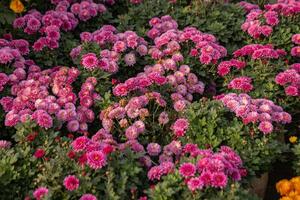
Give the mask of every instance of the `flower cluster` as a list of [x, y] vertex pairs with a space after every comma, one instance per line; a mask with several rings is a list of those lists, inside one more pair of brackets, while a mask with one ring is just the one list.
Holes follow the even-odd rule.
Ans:
[[241, 117], [244, 124], [260, 122], [259, 123], [258, 129], [265, 134], [270, 134], [273, 130], [273, 122], [285, 124], [291, 122], [291, 117], [289, 113], [284, 112], [280, 106], [275, 105], [272, 101], [265, 99], [252, 99], [249, 95], [245, 94], [240, 94], [238, 95], [234, 93], [229, 93], [220, 98], [221, 102], [228, 108], [235, 113], [237, 117]]
[[155, 45], [149, 51], [152, 58], [157, 60], [161, 59], [165, 57], [170, 57], [175, 62], [179, 62], [183, 60], [183, 55], [179, 52], [184, 44], [188, 44], [188, 42], [192, 42], [194, 46], [190, 52], [190, 56], [197, 57], [202, 64], [209, 64], [214, 63], [218, 60], [223, 57], [227, 55], [227, 50], [222, 46], [217, 43], [216, 39], [213, 35], [209, 34], [203, 33], [195, 28], [191, 27], [187, 27], [182, 31], [177, 28], [177, 23], [169, 16], [164, 16], [160, 19], [158, 18], [154, 18], [150, 20], [150, 24], [153, 28], [148, 31], [147, 35], [154, 40]]
[[160, 165], [152, 167], [148, 172], [148, 176], [149, 180], [160, 180], [161, 177], [170, 173], [174, 170], [174, 163], [166, 161], [167, 162], [162, 162]]
[[[62, 123], [66, 122], [68, 130], [73, 132], [78, 131], [86, 131], [88, 128], [87, 123], [94, 121], [94, 112], [89, 108], [93, 105], [93, 101], [99, 99], [99, 95], [94, 92], [94, 86], [97, 82], [95, 78], [89, 77], [82, 86], [78, 95], [80, 100], [80, 106], [76, 107], [77, 96], [73, 91], [72, 84], [77, 78], [79, 74], [78, 70], [74, 68], [60, 67], [47, 70], [41, 71], [39, 67], [35, 65], [31, 65], [29, 68], [29, 72], [26, 80], [18, 82], [12, 86], [11, 93], [15, 98], [7, 96], [2, 98], [0, 102], [6, 112], [7, 112], [5, 122], [6, 126], [14, 126], [19, 122], [24, 122], [29, 119], [34, 120], [40, 127], [49, 128], [53, 126], [53, 117], [55, 117]], [[23, 78], [27, 77], [24, 71]], [[50, 87], [51, 90], [47, 89]]]
[[230, 73], [232, 67], [233, 67], [239, 70], [244, 68], [246, 66], [246, 62], [235, 59], [232, 59], [228, 61], [224, 61], [220, 62], [220, 63], [217, 68], [217, 72], [220, 76], [224, 76]]
[[243, 77], [238, 77], [233, 79], [228, 85], [228, 88], [231, 89], [241, 90], [242, 92], [246, 92], [246, 93], [251, 91], [253, 88], [253, 86], [251, 82], [252, 82], [252, 79], [248, 77], [242, 76]]
[[165, 16], [160, 17], [162, 18], [155, 17], [150, 20], [149, 23], [152, 28], [147, 32], [147, 36], [152, 39], [154, 40], [157, 37], [161, 35], [169, 30], [177, 30], [178, 26], [177, 22], [169, 16], [167, 15]]
[[[133, 140], [137, 138], [139, 134], [145, 132], [145, 125], [143, 121], [145, 118], [149, 116], [149, 112], [146, 107], [152, 99], [154, 101], [161, 107], [165, 107], [166, 102], [158, 92], [152, 92], [145, 95], [133, 97], [128, 101], [128, 103], [120, 101], [120, 103], [115, 104], [101, 111], [100, 119], [105, 130], [110, 131], [112, 130], [114, 124], [113, 120], [117, 120], [121, 128], [126, 128], [125, 135], [128, 140]], [[134, 122], [129, 127], [129, 121]], [[131, 120], [127, 120], [127, 118], [130, 119]]]
[[285, 91], [286, 95], [291, 96], [300, 96], [300, 64], [298, 63], [296, 63], [292, 65], [291, 64], [290, 69], [289, 69], [283, 72], [281, 72], [276, 76], [275, 81], [278, 84], [282, 86], [284, 86], [288, 85], [285, 89]]
[[[173, 173], [176, 169], [171, 156], [173, 154], [177, 155], [177, 159], [183, 158], [184, 156], [188, 156], [192, 158], [196, 158], [196, 163], [192, 162], [185, 162], [180, 165], [178, 169], [180, 176], [184, 178], [186, 183], [188, 187], [191, 191], [199, 190], [210, 187], [221, 188], [226, 187], [230, 177], [233, 181], [237, 181], [241, 180], [241, 177], [245, 175], [245, 170], [242, 165], [242, 161], [238, 155], [230, 148], [226, 146], [222, 146], [218, 152], [216, 153], [210, 150], [200, 150], [196, 144], [186, 144], [183, 148], [179, 142], [174, 141], [172, 146], [170, 146], [172, 143], [164, 147], [164, 153], [160, 157], [160, 164], [151, 168], [148, 172], [148, 178], [153, 181], [154, 180], [160, 180], [161, 177], [170, 173]], [[167, 152], [174, 152], [170, 153]]]
[[285, 16], [291, 16], [296, 15], [300, 13], [300, 3], [299, 1], [291, 0], [277, 0], [277, 3], [271, 4], [267, 4], [265, 5], [265, 9], [269, 11], [276, 11], [276, 12]]
[[286, 52], [282, 49], [274, 49], [274, 47], [270, 44], [266, 45], [258, 44], [248, 44], [250, 45], [245, 45], [245, 46], [235, 51], [233, 54], [235, 58], [240, 57], [244, 57], [248, 56], [254, 60], [263, 59], [277, 59], [281, 56], [287, 55], [286, 54]]
[[278, 2], [274, 4], [269, 4], [265, 5], [264, 10], [259, 9], [258, 7], [247, 3], [241, 2], [240, 5], [249, 12], [244, 23], [243, 23], [241, 27], [243, 31], [248, 33], [252, 38], [257, 39], [263, 36], [267, 37], [271, 35], [274, 27], [280, 23], [279, 16], [290, 16], [297, 15], [300, 11], [300, 3], [294, 0], [278, 0]]
[[107, 163], [107, 157], [117, 146], [116, 142], [113, 140], [112, 135], [103, 129], [101, 129], [90, 139], [85, 136], [81, 136], [75, 139], [71, 144], [73, 151], [76, 152], [77, 156], [77, 160], [79, 165], [86, 165], [95, 170], [103, 168]]
[[[81, 1], [80, 3], [76, 3], [72, 4], [70, 9], [73, 14], [77, 16], [82, 21], [86, 21], [92, 18], [98, 16], [96, 15], [101, 14], [105, 12], [106, 11], [106, 7], [102, 4], [97, 4], [90, 0], [91, 1]], [[60, 10], [60, 8], [56, 8], [56, 10]]]
[[6, 64], [4, 65], [13, 64], [11, 65], [17, 68], [19, 67], [24, 68], [25, 60], [23, 56], [28, 54], [29, 52], [29, 42], [23, 39], [12, 40], [0, 39], [0, 64]]
[[241, 158], [230, 148], [226, 146], [222, 146], [219, 151], [215, 153], [210, 150], [201, 150], [196, 146], [191, 144], [187, 144], [184, 149], [184, 153], [188, 153], [193, 157], [197, 157], [196, 165], [190, 162], [185, 162], [180, 165], [179, 170], [179, 174], [184, 178], [188, 188], [192, 191], [199, 190], [210, 187], [218, 188], [222, 188], [226, 187], [230, 177], [234, 181], [239, 181], [244, 174], [243, 170], [244, 171]]
[[240, 6], [248, 13], [252, 10], [258, 10], [259, 8], [259, 6], [255, 4], [250, 3], [245, 1], [241, 1], [240, 3], [239, 1], [239, 6]]
[[285, 179], [281, 180], [278, 182], [277, 181], [276, 188], [277, 192], [283, 197], [279, 199], [282, 200], [296, 200], [300, 198], [300, 177], [293, 177], [293, 178], [289, 180]]
[[[69, 31], [74, 29], [78, 24], [78, 20], [74, 15], [78, 15], [79, 19], [85, 21], [89, 19], [98, 15], [98, 13], [102, 13], [106, 11], [105, 5], [101, 4], [97, 4], [92, 1], [83, 1], [79, 4], [77, 3], [70, 5], [69, 1], [59, 1], [54, 10], [47, 11], [44, 15], [37, 11], [36, 10], [32, 10], [22, 17], [16, 18], [13, 24], [14, 28], [21, 29], [26, 33], [30, 35], [40, 33], [42, 36], [34, 43], [33, 48], [36, 51], [41, 51], [45, 47], [52, 49], [58, 48], [61, 35], [60, 30]], [[71, 12], [67, 11], [70, 7]]]
[[[252, 37], [256, 39], [262, 37], [260, 36], [264, 36], [267, 37], [271, 35], [273, 31], [273, 27], [277, 25], [279, 21], [278, 13], [274, 11], [265, 11], [265, 12], [259, 9], [258, 9], [253, 8], [247, 16], [246, 20], [242, 25], [241, 27], [244, 32], [246, 32]], [[265, 23], [264, 25], [262, 22], [263, 20]]]
[[[186, 65], [181, 65], [178, 70], [175, 62], [170, 59], [166, 59], [162, 64], [157, 64], [150, 66], [145, 67], [144, 72], [139, 74], [137, 77], [130, 78], [123, 83], [118, 84], [113, 90], [115, 96], [126, 96], [129, 92], [137, 90], [144, 91], [149, 87], [154, 84], [161, 85], [170, 84], [172, 87], [174, 92], [170, 94], [173, 101], [174, 109], [178, 112], [183, 111], [187, 104], [193, 100], [193, 94], [195, 93], [202, 94], [204, 90], [204, 83], [198, 79], [198, 78], [195, 74], [190, 72], [190, 67]], [[170, 74], [165, 77], [164, 74], [171, 69], [175, 72]]]
[[[138, 55], [142, 56], [146, 55], [148, 50], [147, 46], [147, 42], [142, 38], [138, 36], [135, 32], [131, 31], [127, 31], [123, 33], [117, 33], [116, 28], [110, 25], [105, 25], [98, 30], [92, 33], [86, 32], [81, 33], [81, 41], [84, 43], [73, 49], [70, 54], [70, 55], [74, 61], [80, 55], [83, 50], [88, 51], [90, 50], [82, 48], [88, 44], [97, 44], [99, 51], [97, 51], [97, 54], [92, 52], [82, 55], [80, 60], [81, 64], [84, 68], [89, 70], [100, 69], [113, 73], [117, 72], [121, 61], [124, 61], [126, 66], [133, 66], [136, 62], [136, 56]], [[124, 57], [121, 56], [124, 55]]]

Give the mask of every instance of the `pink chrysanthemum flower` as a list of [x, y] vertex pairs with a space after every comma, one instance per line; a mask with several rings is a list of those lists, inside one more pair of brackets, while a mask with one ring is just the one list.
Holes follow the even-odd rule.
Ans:
[[155, 143], [149, 143], [147, 147], [147, 151], [150, 156], [155, 156], [159, 155], [160, 151], [161, 153], [161, 148], [159, 144]]
[[258, 127], [260, 131], [261, 131], [265, 134], [271, 133], [273, 131], [273, 127], [272, 123], [271, 123], [267, 121], [262, 121], [259, 125], [259, 127]]
[[92, 168], [95, 169], [100, 169], [106, 165], [106, 155], [101, 151], [93, 151], [88, 153], [87, 154], [87, 165]]
[[227, 183], [227, 179], [226, 175], [222, 172], [216, 172], [218, 173], [213, 173], [212, 175], [212, 179], [211, 184], [213, 187], [217, 187], [222, 188], [226, 187]]
[[6, 140], [0, 140], [0, 149], [9, 149], [11, 145], [11, 142], [10, 142]]
[[72, 147], [75, 152], [81, 151], [85, 149], [87, 145], [88, 141], [89, 143], [89, 138], [85, 137], [87, 136], [82, 136], [77, 138], [71, 143], [71, 145]]
[[180, 175], [186, 178], [194, 176], [196, 172], [196, 166], [194, 164], [190, 163], [184, 163], [180, 166], [179, 171]]
[[286, 95], [291, 96], [298, 96], [299, 95], [298, 88], [294, 86], [289, 86], [285, 88], [285, 91]]
[[98, 65], [98, 57], [97, 59], [96, 54], [92, 53], [88, 53], [88, 54], [83, 55], [81, 61], [81, 65], [82, 63], [83, 67], [89, 70], [91, 70], [95, 69]]
[[96, 196], [95, 196], [91, 194], [83, 194], [85, 195], [81, 196], [80, 200], [97, 200]]
[[291, 55], [295, 57], [300, 57], [300, 46], [295, 46], [297, 47], [293, 47], [291, 50]]
[[134, 53], [129, 53], [125, 55], [124, 60], [127, 66], [133, 66], [136, 62], [136, 57]]
[[70, 175], [66, 177], [65, 178], [63, 182], [63, 186], [64, 185], [66, 189], [70, 191], [77, 190], [79, 186], [79, 179], [75, 177], [77, 176], [72, 175]]
[[202, 189], [204, 185], [200, 178], [198, 177], [193, 177], [195, 178], [191, 178], [187, 183], [188, 188], [192, 191], [194, 191], [198, 189]]
[[300, 34], [294, 34], [292, 37], [292, 42], [296, 44], [300, 44]]
[[40, 200], [48, 194], [49, 190], [45, 187], [40, 187], [36, 189], [33, 193], [33, 195], [36, 200]]

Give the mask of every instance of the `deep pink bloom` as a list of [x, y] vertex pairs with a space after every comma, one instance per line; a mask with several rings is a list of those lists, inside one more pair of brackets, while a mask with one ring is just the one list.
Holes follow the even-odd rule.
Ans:
[[300, 44], [300, 34], [294, 34], [292, 37], [292, 42], [296, 44]]
[[65, 178], [63, 182], [63, 186], [64, 185], [66, 189], [70, 191], [77, 190], [79, 186], [79, 179], [75, 177], [77, 176], [72, 175], [70, 175], [66, 177]]
[[71, 144], [72, 147], [75, 152], [76, 152], [80, 151], [85, 150], [86, 147], [88, 142], [89, 142], [89, 138], [86, 137], [86, 136], [83, 136], [76, 138]]
[[87, 165], [92, 168], [95, 169], [100, 169], [106, 165], [106, 155], [101, 151], [93, 151], [88, 153], [87, 154]]
[[49, 191], [46, 187], [41, 187], [37, 188], [33, 193], [33, 197], [34, 196], [36, 200], [40, 200], [44, 197], [47, 196], [47, 195]]
[[97, 200], [96, 196], [95, 196], [91, 194], [85, 194], [81, 196], [80, 200]]
[[291, 55], [295, 57], [300, 57], [300, 46], [295, 46], [297, 47], [293, 47], [291, 50]]
[[34, 154], [34, 157], [39, 158], [40, 158], [44, 157], [45, 153], [45, 150], [41, 149], [37, 149]]
[[212, 175], [212, 179], [211, 184], [213, 187], [217, 187], [222, 188], [226, 187], [227, 183], [227, 178], [225, 174], [221, 172], [216, 172], [218, 173], [213, 173]]
[[192, 191], [194, 191], [198, 189], [202, 189], [204, 185], [200, 178], [199, 177], [195, 177], [190, 179], [189, 180], [187, 183], [188, 188]]
[[285, 93], [289, 96], [298, 96], [299, 94], [298, 90], [299, 90], [297, 87], [293, 86], [289, 86], [285, 88]]
[[92, 53], [88, 53], [88, 54], [83, 55], [81, 61], [81, 65], [82, 63], [83, 67], [89, 70], [91, 70], [95, 69], [98, 65], [98, 57], [97, 59], [96, 54]]
[[180, 175], [186, 178], [194, 176], [196, 172], [196, 166], [194, 164], [190, 163], [184, 163], [180, 166], [179, 171]]

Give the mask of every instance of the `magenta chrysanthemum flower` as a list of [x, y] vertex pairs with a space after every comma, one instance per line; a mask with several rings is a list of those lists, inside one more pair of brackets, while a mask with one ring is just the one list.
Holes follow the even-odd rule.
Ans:
[[291, 50], [291, 55], [295, 57], [300, 57], [300, 46], [295, 46], [297, 47], [293, 47]]
[[212, 177], [211, 185], [214, 187], [224, 188], [227, 184], [227, 179], [226, 175], [222, 172], [216, 172], [218, 173], [214, 173], [213, 172]]
[[37, 149], [34, 154], [34, 157], [39, 158], [40, 158], [44, 157], [45, 153], [45, 150], [41, 149]]
[[180, 175], [186, 178], [194, 176], [196, 172], [196, 166], [194, 164], [190, 163], [184, 163], [180, 166], [179, 171]]
[[81, 196], [80, 200], [97, 200], [96, 196], [95, 196], [91, 194], [83, 194], [85, 195]]
[[49, 190], [45, 187], [41, 187], [37, 188], [33, 193], [33, 197], [34, 196], [36, 200], [40, 200], [48, 194]]
[[72, 175], [70, 175], [66, 177], [65, 178], [63, 182], [63, 184], [67, 190], [72, 191], [78, 189], [79, 185], [79, 179], [75, 177], [77, 176]]
[[205, 184], [204, 185], [208, 186], [211, 185], [212, 178], [212, 174], [209, 172], [202, 172], [200, 176], [201, 181]]
[[291, 96], [298, 96], [299, 95], [298, 88], [294, 86], [289, 86], [285, 88], [285, 91], [286, 95]]
[[192, 191], [194, 191], [198, 189], [202, 189], [204, 185], [203, 184], [203, 183], [199, 177], [194, 177], [196, 178], [192, 178], [187, 182], [188, 188]]
[[106, 155], [101, 151], [93, 151], [88, 153], [87, 154], [87, 165], [92, 168], [95, 169], [100, 169], [106, 165]]
[[188, 128], [189, 124], [188, 120], [183, 118], [180, 118], [179, 120], [178, 118], [172, 126], [172, 129], [174, 133], [177, 137], [182, 137], [185, 133]]
[[71, 145], [72, 147], [75, 152], [81, 151], [85, 149], [87, 145], [88, 141], [89, 143], [89, 138], [85, 137], [87, 136], [82, 136], [77, 138], [71, 143]]
[[83, 55], [81, 61], [81, 65], [82, 63], [83, 67], [89, 70], [91, 70], [95, 69], [98, 65], [98, 57], [97, 59], [96, 54], [92, 53], [88, 53], [88, 54]]
[[300, 34], [294, 34], [292, 37], [292, 42], [296, 44], [300, 44]]

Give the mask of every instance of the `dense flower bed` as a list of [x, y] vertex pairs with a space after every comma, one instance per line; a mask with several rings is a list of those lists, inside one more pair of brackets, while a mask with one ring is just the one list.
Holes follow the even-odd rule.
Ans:
[[[296, 0], [279, 0], [275, 2], [260, 1], [256, 2], [210, 1], [139, 0], [135, 1], [93, 0], [57, 0], [39, 1], [5, 0], [0, 6], [0, 22], [3, 27], [0, 31], [0, 96], [1, 112], [0, 116], [2, 132], [0, 136], [0, 199], [75, 199], [86, 200], [109, 199], [237, 199], [259, 199], [250, 188], [253, 178], [269, 172], [276, 162], [288, 154], [295, 154], [296, 160], [292, 163], [298, 176], [299, 149], [296, 132], [299, 128], [300, 64], [300, 27], [300, 2]], [[298, 177], [289, 180], [285, 179], [277, 183], [276, 188], [283, 199], [299, 199]], [[295, 145], [291, 148], [286, 144], [287, 138]]]

